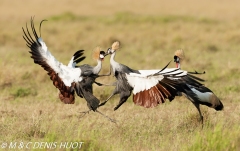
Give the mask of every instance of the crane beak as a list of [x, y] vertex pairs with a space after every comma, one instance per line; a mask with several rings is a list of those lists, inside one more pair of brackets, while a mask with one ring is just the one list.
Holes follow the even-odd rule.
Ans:
[[104, 57], [110, 54], [107, 52], [104, 54]]
[[111, 52], [110, 50], [112, 49], [108, 48], [107, 51], [106, 51], [104, 56], [106, 56], [112, 53]]

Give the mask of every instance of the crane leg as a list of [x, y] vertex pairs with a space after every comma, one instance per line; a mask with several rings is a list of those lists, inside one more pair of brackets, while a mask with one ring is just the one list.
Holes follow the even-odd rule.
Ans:
[[115, 111], [124, 103], [125, 103], [128, 98], [129, 97], [123, 97], [125, 98], [121, 98], [118, 105], [114, 108], [114, 112]]
[[103, 84], [95, 81], [93, 82], [99, 86], [115, 86], [117, 84]]
[[98, 75], [98, 77], [109, 76], [111, 75], [111, 71], [110, 73], [103, 75]]
[[89, 111], [78, 112], [82, 114], [82, 115], [78, 117], [80, 118], [84, 117], [88, 112], [88, 115], [90, 111], [93, 111], [91, 110], [87, 110]]
[[105, 105], [110, 98], [116, 94], [118, 93], [114, 93], [108, 98], [107, 99], [107, 100], [99, 104], [99, 107]]
[[102, 75], [98, 75], [98, 77], [106, 76], [110, 76], [111, 74], [111, 67], [110, 65], [110, 70], [108, 74]]
[[100, 114], [109, 120], [114, 123], [116, 123], [116, 120], [113, 119], [109, 117], [97, 110], [95, 111]]
[[200, 108], [199, 104], [197, 103], [192, 102], [197, 109], [199, 113], [200, 117], [199, 121], [202, 123], [203, 126], [203, 118]]
[[[103, 116], [109, 120], [114, 123], [116, 123], [116, 120], [113, 119], [109, 117], [97, 110], [95, 110], [95, 111]], [[89, 111], [80, 112], [80, 113], [84, 114], [78, 117], [80, 118], [84, 117], [88, 112], [88, 115], [90, 111], [93, 111], [91, 110], [87, 110]]]
[[119, 103], [114, 109], [114, 111], [118, 109], [122, 104], [126, 102], [129, 97], [130, 97], [131, 93], [130, 91], [124, 91], [126, 92], [121, 92], [120, 95], [120, 99]]

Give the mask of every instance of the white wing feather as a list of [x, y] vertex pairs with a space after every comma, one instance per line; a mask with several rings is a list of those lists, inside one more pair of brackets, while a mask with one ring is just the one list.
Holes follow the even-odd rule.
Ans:
[[75, 68], [71, 67], [71, 65], [66, 66], [61, 63], [55, 59], [53, 55], [48, 50], [46, 45], [40, 37], [38, 40], [41, 44], [42, 48], [40, 51], [41, 55], [45, 58], [47, 63], [58, 75], [62, 80], [66, 86], [71, 86], [71, 83], [73, 82], [82, 81], [81, 72], [80, 68]]
[[[167, 68], [162, 71], [161, 69], [157, 70], [137, 70], [141, 73], [140, 74], [134, 73], [126, 74], [126, 77], [128, 81], [129, 85], [133, 87], [133, 94], [135, 94], [142, 91], [147, 90], [158, 84], [164, 77], [163, 75], [170, 75], [174, 75], [174, 77], [171, 77], [171, 79], [175, 79], [175, 80], [181, 77], [182, 76], [187, 75], [187, 71], [180, 70], [174, 71], [178, 68]], [[162, 72], [158, 73], [160, 72], [158, 71], [161, 71]], [[176, 75], [173, 74], [178, 74]], [[158, 74], [156, 74], [157, 72]], [[173, 71], [175, 72], [172, 72]], [[168, 73], [169, 72], [171, 73]]]
[[68, 64], [68, 68], [69, 67], [75, 68], [76, 64], [75, 61], [73, 64], [74, 57], [74, 55], [69, 62]]
[[128, 81], [129, 85], [133, 87], [133, 94], [135, 94], [142, 91], [147, 90], [156, 85], [160, 81], [164, 78], [162, 75], [153, 76], [151, 75], [155, 73], [155, 71], [153, 70], [139, 70], [139, 71], [141, 74], [132, 73], [128, 74], [126, 74], [126, 77]]

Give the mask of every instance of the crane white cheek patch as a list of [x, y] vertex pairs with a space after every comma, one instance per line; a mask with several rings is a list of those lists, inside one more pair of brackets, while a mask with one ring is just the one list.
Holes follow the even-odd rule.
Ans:
[[100, 58], [103, 59], [104, 57], [104, 55], [100, 54]]

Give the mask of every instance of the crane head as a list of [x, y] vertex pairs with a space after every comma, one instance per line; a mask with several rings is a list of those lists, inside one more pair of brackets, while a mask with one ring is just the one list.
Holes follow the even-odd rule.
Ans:
[[182, 60], [183, 60], [185, 56], [184, 55], [184, 51], [182, 50], [177, 50], [175, 53], [174, 58], [174, 62], [176, 62], [176, 67], [179, 68], [180, 68], [180, 64]]
[[100, 51], [99, 59], [102, 61], [103, 61], [105, 56], [105, 52], [104, 51]]
[[94, 60], [98, 60], [103, 61], [105, 56], [105, 52], [100, 49], [102, 48], [99, 47], [97, 47], [93, 50], [92, 57]]
[[105, 52], [105, 56], [110, 55], [116, 51], [114, 50], [113, 50], [110, 48], [108, 48], [106, 54]]
[[120, 46], [120, 42], [119, 41], [115, 41], [112, 45], [110, 49], [109, 47], [106, 54], [107, 55], [111, 54], [109, 55], [113, 54], [116, 50], [119, 50]]

